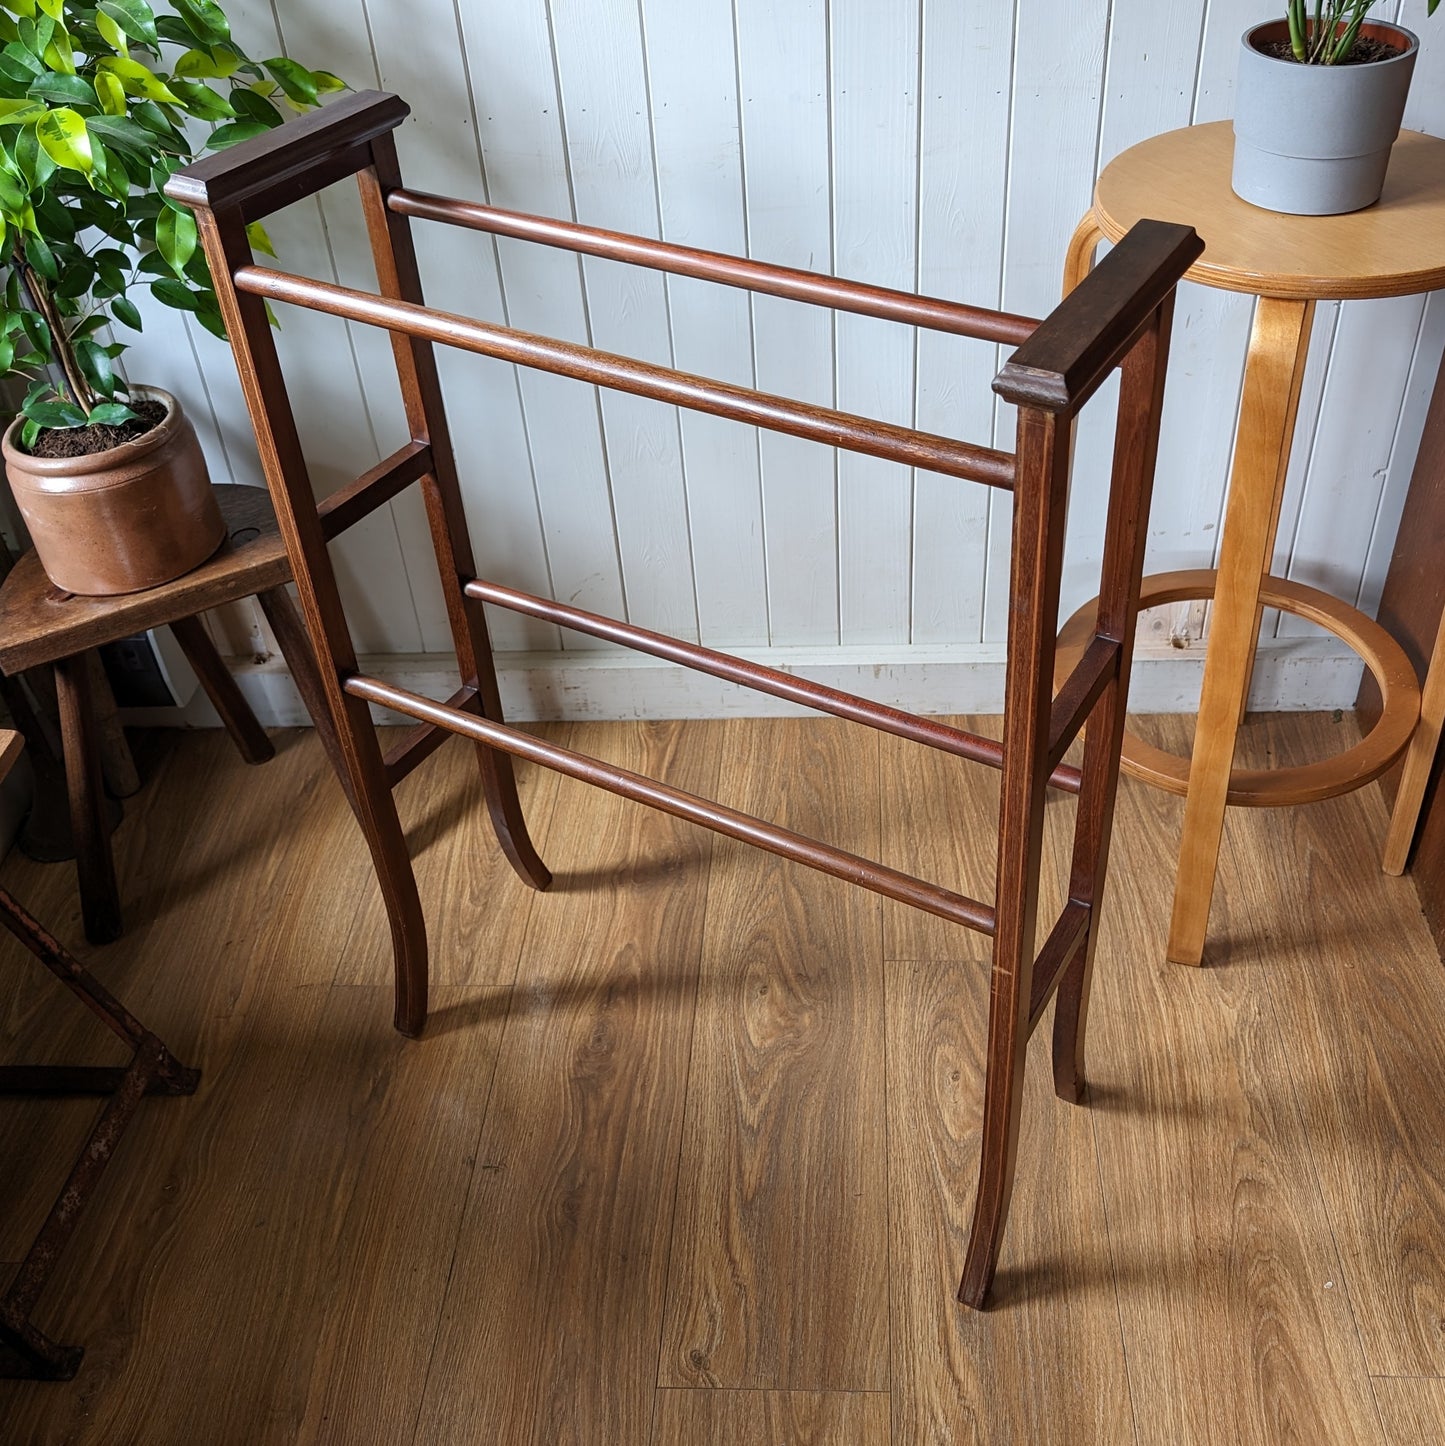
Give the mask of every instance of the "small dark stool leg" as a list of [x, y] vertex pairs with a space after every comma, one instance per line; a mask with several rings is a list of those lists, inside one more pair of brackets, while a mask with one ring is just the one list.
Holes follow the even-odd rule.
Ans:
[[261, 764], [274, 757], [274, 747], [252, 711], [211, 641], [198, 617], [193, 616], [171, 622], [171, 629], [242, 757], [248, 764]]
[[115, 941], [124, 930], [111, 850], [87, 662], [82, 654], [57, 660], [54, 669], [66, 769], [69, 807], [86, 939], [95, 945]]

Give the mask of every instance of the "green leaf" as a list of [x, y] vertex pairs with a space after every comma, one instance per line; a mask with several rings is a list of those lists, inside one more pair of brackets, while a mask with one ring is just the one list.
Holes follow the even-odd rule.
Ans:
[[18, 213], [26, 202], [26, 194], [18, 180], [7, 172], [0, 172], [0, 210], [10, 214]]
[[41, 429], [39, 423], [27, 418], [22, 427], [21, 434], [21, 444], [27, 450], [31, 449], [37, 439]]
[[284, 118], [271, 102], [247, 87], [235, 87], [230, 94], [230, 100], [237, 113], [268, 128], [273, 128], [284, 123]]
[[87, 420], [92, 425], [120, 425], [133, 420], [138, 420], [137, 414], [128, 406], [122, 403], [110, 401], [98, 405], [92, 409]]
[[175, 309], [194, 312], [198, 309], [198, 304], [192, 290], [182, 282], [172, 278], [164, 277], [150, 284], [151, 294], [163, 304]]
[[85, 120], [78, 112], [67, 107], [52, 110], [36, 124], [37, 139], [46, 154], [59, 166], [87, 173], [94, 169], [94, 159]]
[[65, 4], [65, 0], [38, 0], [38, 8], [46, 15], [57, 21], [62, 19]]
[[8, 98], [0, 98], [0, 126], [24, 123], [34, 119], [44, 112], [46, 107], [41, 102], [27, 98], [12, 99]]
[[235, 116], [235, 110], [224, 98], [208, 86], [192, 81], [173, 79], [170, 83], [171, 88], [180, 98], [182, 104], [188, 113], [203, 120], [212, 121]]
[[94, 106], [97, 101], [96, 91], [84, 78], [74, 75], [46, 73], [31, 84], [26, 93], [32, 98], [49, 101], [62, 106], [83, 105]]
[[311, 74], [316, 83], [317, 93], [323, 95], [351, 89], [349, 85], [339, 77], [330, 72], [322, 70], [313, 70]]
[[103, 40], [119, 55], [128, 55], [129, 43], [123, 27], [110, 15], [101, 10], [96, 13], [95, 19], [96, 27]]
[[141, 313], [127, 297], [119, 296], [113, 299], [110, 304], [110, 310], [117, 320], [133, 330], [143, 331]]
[[25, 310], [20, 313], [22, 320], [22, 328], [27, 338], [36, 351], [41, 353], [48, 359], [52, 353], [52, 344], [49, 326], [39, 313], [31, 310]]
[[42, 428], [55, 429], [66, 429], [85, 425], [86, 419], [85, 413], [77, 406], [67, 401], [44, 402], [39, 401], [25, 405], [22, 414]]
[[14, 359], [15, 352], [14, 343], [8, 336], [0, 337], [0, 374], [7, 373], [10, 369]]
[[52, 69], [74, 76], [76, 70], [70, 38], [65, 29], [57, 29], [49, 44], [43, 50], [42, 59]]
[[147, 66], [133, 59], [118, 56], [112, 57], [107, 56], [97, 60], [98, 71], [108, 72], [116, 76], [127, 94], [139, 96], [151, 101], [178, 104], [178, 98]]
[[233, 50], [219, 46], [208, 48], [193, 48], [186, 51], [175, 64], [174, 74], [178, 77], [193, 79], [224, 79], [234, 74], [241, 64], [240, 58]]
[[214, 46], [230, 39], [230, 28], [224, 13], [212, 0], [172, 0], [173, 7], [184, 20], [197, 39], [204, 45]]
[[24, 248], [27, 264], [47, 281], [54, 282], [58, 279], [59, 271], [53, 252], [45, 240], [38, 235], [27, 237]]
[[97, 72], [95, 76], [94, 87], [102, 109], [106, 114], [115, 117], [124, 116], [126, 111], [126, 99], [124, 89], [120, 82], [114, 75], [107, 72]]
[[265, 133], [270, 127], [255, 121], [237, 121], [218, 127], [206, 141], [206, 148], [212, 150], [220, 150]]
[[81, 254], [62, 269], [60, 279], [54, 291], [56, 297], [64, 299], [74, 299], [87, 294], [96, 278], [96, 271], [90, 259]]
[[20, 17], [33, 20], [36, 14], [36, 7], [35, 0], [6, 0], [7, 7]]
[[98, 9], [117, 23], [127, 35], [135, 37], [155, 46], [159, 40], [154, 13], [144, 0], [101, 0]]
[[134, 156], [144, 164], [148, 164], [156, 148], [152, 134], [143, 126], [125, 116], [93, 116], [88, 119], [88, 127], [94, 136], [100, 137], [111, 146]]
[[197, 310], [197, 319], [205, 329], [224, 341], [229, 339], [223, 319], [218, 308], [216, 310], [204, 309]]
[[125, 252], [114, 248], [108, 248], [95, 252], [91, 259], [95, 266], [101, 282], [109, 288], [112, 293], [123, 292], [127, 284], [127, 276], [129, 259]]
[[246, 226], [246, 236], [253, 249], [275, 258], [277, 254], [269, 237], [262, 223], [258, 221], [250, 223]]
[[308, 107], [316, 105], [318, 101], [318, 88], [316, 79], [307, 68], [285, 57], [276, 57], [263, 61], [264, 65], [280, 85], [287, 98], [296, 105]]
[[156, 247], [178, 275], [183, 275], [185, 266], [196, 249], [197, 239], [197, 227], [193, 216], [188, 212], [179, 212], [168, 207], [158, 217], [156, 225]]
[[20, 83], [27, 85], [44, 72], [43, 62], [21, 43], [11, 42], [0, 51], [0, 74]]
[[115, 391], [117, 380], [110, 357], [104, 350], [88, 337], [72, 338], [72, 350], [86, 378], [101, 396], [111, 398]]
[[40, 146], [35, 126], [27, 126], [18, 136], [15, 147], [16, 160], [31, 192], [37, 192], [43, 188], [56, 169], [56, 163]]

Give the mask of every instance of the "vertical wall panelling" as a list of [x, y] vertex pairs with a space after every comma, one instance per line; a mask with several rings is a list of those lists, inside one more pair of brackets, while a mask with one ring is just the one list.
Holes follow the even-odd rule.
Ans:
[[[550, 21], [545, 0], [510, 0], [505, 5], [466, 2], [459, 6], [490, 201], [499, 206], [569, 219], [574, 215], [555, 74]], [[625, 608], [597, 389], [525, 368], [519, 376], [553, 589], [559, 599], [619, 617]], [[580, 269], [576, 256], [536, 244], [502, 241], [498, 245], [508, 322], [515, 327], [578, 342], [590, 340]], [[563, 647], [583, 649], [596, 644], [564, 632]]]
[[[915, 286], [919, 54], [919, 0], [831, 0], [831, 34], [833, 127], [834, 263], [840, 275], [907, 290]], [[894, 463], [844, 452], [838, 460], [840, 637], [844, 644], [901, 644], [909, 642], [913, 470]], [[865, 317], [842, 315], [836, 322], [837, 399], [841, 408], [890, 421], [912, 421], [916, 338], [911, 329]]]
[[[829, 53], [826, 0], [736, 0], [749, 252], [757, 259], [827, 272], [832, 270]], [[772, 643], [827, 645], [838, 643], [837, 540], [834, 454], [816, 445], [766, 432], [760, 438]], [[760, 296], [753, 300], [757, 377], [761, 389], [829, 406], [834, 405], [833, 323], [827, 311]]]
[[[1097, 158], [1098, 129], [1109, 12], [1108, 0], [1021, 0], [1016, 28], [1002, 302], [1005, 309], [1043, 316], [1058, 300], [1063, 259], [1069, 239], [1091, 201]], [[1008, 551], [1012, 514], [1006, 498], [998, 497], [991, 510], [984, 641], [1002, 641], [1006, 635], [1009, 580]], [[1013, 446], [1013, 419], [1001, 409], [999, 445]]]
[[[1260, 16], [1260, 0], [507, 0], [297, 0], [233, 0], [237, 38], [256, 55], [287, 54], [402, 93], [414, 110], [398, 139], [405, 169], [417, 187], [1040, 315], [1056, 303], [1065, 247], [1103, 165], [1149, 134], [1231, 115], [1240, 33]], [[1009, 499], [976, 487], [443, 350], [440, 363], [480, 563], [500, 578], [605, 612], [824, 675], [861, 671], [937, 710], [998, 706], [1007, 618]], [[974, 440], [1012, 445], [1013, 418], [988, 390], [1004, 350], [503, 240], [417, 223], [419, 256], [432, 299], [488, 319]], [[1445, 342], [1445, 303], [1438, 297], [1319, 305], [1273, 568], [1375, 606], [1417, 449], [1423, 412]], [[1148, 557], [1150, 571], [1215, 562], [1253, 299], [1186, 284], [1179, 293]], [[385, 336], [291, 309], [278, 336], [321, 492], [342, 484], [405, 435]], [[336, 550], [359, 648], [373, 654], [446, 653], [448, 641], [419, 500], [408, 496], [372, 517]], [[702, 683], [675, 684], [594, 642], [498, 613], [498, 642], [513, 659], [511, 688], [541, 708], [615, 706], [641, 713], [732, 706]], [[179, 315], [148, 304], [128, 371], [174, 389], [192, 411], [216, 476], [259, 482], [254, 446], [228, 349]], [[372, 275], [353, 190], [343, 186], [278, 216], [271, 228], [285, 266], [367, 287]], [[1342, 646], [1267, 614], [1263, 643], [1283, 661], [1259, 671], [1261, 697], [1323, 707], [1350, 701], [1354, 684]], [[1080, 425], [1063, 607], [1094, 592], [1112, 427], [1103, 395]], [[1194, 637], [1204, 611], [1183, 606], [1145, 629], [1139, 693], [1157, 706], [1189, 706], [1200, 654], [1166, 647], [1171, 631]], [[1423, 41], [1405, 124], [1445, 135], [1445, 36], [1421, 0], [1382, 0], [1378, 13], [1418, 29]], [[393, 663], [403, 673], [444, 678], [446, 657]]]
[[[1013, 43], [1012, 15], [1003, 7], [943, 0], [925, 0], [922, 11], [917, 283], [921, 292], [987, 306], [999, 305]], [[916, 644], [980, 642], [990, 490], [920, 470], [915, 483], [912, 641]], [[984, 343], [926, 331], [917, 338], [916, 421], [921, 428], [974, 441], [990, 440], [994, 409], [990, 383], [998, 367], [997, 349]]]
[[[736, 254], [747, 252], [734, 22], [731, 0], [642, 0], [662, 236], [668, 241]], [[713, 646], [766, 646], [769, 641], [766, 576], [757, 430], [703, 414], [684, 410], [680, 418], [699, 628], [702, 641]], [[744, 386], [755, 386], [751, 309], [747, 292], [689, 278], [667, 279], [675, 365]]]
[[[656, 236], [659, 228], [647, 89], [637, 0], [552, 0], [554, 41], [577, 218], [584, 223]], [[637, 624], [696, 640], [698, 632], [677, 409], [611, 390], [602, 391], [601, 405], [629, 619]], [[668, 366], [672, 360], [665, 281], [659, 273], [589, 257], [582, 262], [594, 345]]]
[[[1098, 137], [1097, 171], [1140, 140], [1190, 124], [1205, 0], [1181, 0], [1162, 6], [1151, 0], [1116, 0], [1112, 8]], [[1161, 461], [1158, 493], [1151, 514], [1151, 533], [1172, 534], [1191, 524], [1201, 543], [1195, 543], [1195, 563], [1208, 559], [1232, 425], [1234, 394], [1228, 385], [1216, 396], [1213, 377], [1218, 358], [1207, 368], [1191, 370], [1176, 352], [1170, 369], [1168, 415], [1189, 418], [1200, 406], [1209, 408], [1211, 431], [1203, 468], [1198, 450], [1180, 455], [1177, 451]], [[1097, 592], [1105, 517], [1096, 500], [1111, 468], [1117, 387], [1112, 383], [1096, 397], [1080, 418], [1061, 607], [1064, 617]], [[1188, 316], [1176, 323], [1175, 337], [1188, 333]], [[1191, 444], [1204, 441], [1191, 434]], [[1200, 516], [1199, 498], [1206, 499]]]

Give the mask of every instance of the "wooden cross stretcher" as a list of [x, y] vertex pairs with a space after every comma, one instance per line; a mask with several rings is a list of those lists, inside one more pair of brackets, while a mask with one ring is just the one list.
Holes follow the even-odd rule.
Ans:
[[[195, 212], [339, 741], [344, 785], [365, 836], [388, 911], [395, 960], [396, 1028], [416, 1036], [428, 1012], [425, 921], [392, 789], [453, 732], [474, 740], [488, 808], [502, 850], [525, 882], [545, 890], [551, 877], [528, 839], [510, 759], [522, 757], [992, 936], [993, 952], [980, 1181], [959, 1299], [982, 1308], [993, 1280], [1014, 1179], [1027, 1042], [1054, 994], [1053, 1067], [1056, 1092], [1070, 1103], [1081, 1100], [1086, 1009], [1109, 846], [1175, 285], [1203, 245], [1190, 227], [1142, 221], [1044, 322], [414, 191], [403, 186], [392, 135], [409, 110], [395, 95], [360, 93], [178, 172], [166, 193]], [[432, 347], [435, 342], [1013, 492], [1014, 508], [1003, 743], [476, 576]], [[1003, 770], [996, 894], [991, 905], [506, 726], [482, 604], [505, 607]], [[424, 305], [409, 218], [432, 220], [1015, 347], [993, 390], [1017, 408], [1017, 447], [1010, 453], [791, 400], [433, 309]], [[462, 680], [458, 693], [441, 703], [360, 672], [326, 544], [412, 484], [421, 485]], [[317, 505], [267, 316], [266, 303], [290, 303], [389, 330], [412, 440], [355, 481]], [[1073, 429], [1078, 410], [1116, 367], [1122, 370], [1096, 633], [1056, 697], [1051, 691]], [[376, 295], [256, 265], [245, 226], [353, 174], [360, 190], [380, 291]], [[1044, 800], [1049, 787], [1079, 794], [1067, 903], [1034, 953]], [[384, 755], [369, 718], [375, 703], [421, 724]], [[1088, 721], [1082, 767], [1061, 760]]]

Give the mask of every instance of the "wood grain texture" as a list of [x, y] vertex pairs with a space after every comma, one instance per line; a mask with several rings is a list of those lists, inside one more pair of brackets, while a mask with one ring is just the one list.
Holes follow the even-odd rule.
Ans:
[[[1341, 800], [1279, 816], [1272, 833], [1277, 845], [1253, 858], [1238, 894], [1256, 928], [1267, 933], [1271, 963], [1266, 978], [1281, 1032], [1292, 1041], [1290, 1067], [1306, 1139], [1346, 1272], [1361, 1345], [1371, 1374], [1390, 1376], [1445, 1376], [1445, 1254], [1445, 1164], [1438, 1146], [1440, 1122], [1409, 1102], [1434, 1097], [1445, 1069], [1445, 1046], [1438, 1024], [1445, 1016], [1445, 969], [1422, 964], [1411, 947], [1422, 925], [1411, 883], [1356, 866], [1355, 859], [1372, 859], [1385, 825], [1380, 799], [1374, 790], [1364, 797], [1369, 809], [1344, 807]], [[1275, 747], [1299, 745], [1297, 731], [1275, 727]], [[1327, 728], [1316, 726], [1310, 746], [1328, 747]]]
[[1189, 277], [1224, 289], [1298, 300], [1397, 296], [1438, 289], [1445, 284], [1445, 140], [1413, 131], [1402, 131], [1393, 152], [1384, 192], [1377, 205], [1338, 217], [1295, 217], [1255, 207], [1233, 195], [1229, 181], [1233, 158], [1233, 132], [1228, 121], [1216, 121], [1156, 135], [1125, 152], [1100, 178], [1095, 194], [1096, 215], [1107, 238], [1117, 240], [1141, 215], [1195, 224], [1206, 238], [1207, 250]]
[[[73, 1387], [0, 1383], [0, 1438], [81, 1446], [286, 1442], [437, 1446], [476, 1441], [777, 1442], [902, 1443], [1413, 1443], [1438, 1437], [1439, 1381], [1370, 1378], [1437, 1376], [1445, 1201], [1439, 1169], [1444, 974], [1407, 880], [1380, 878], [1371, 862], [1386, 814], [1370, 789], [1302, 811], [1244, 811], [1227, 820], [1215, 915], [1216, 968], [1201, 973], [1161, 964], [1177, 802], [1124, 784], [1093, 992], [1089, 1103], [1078, 1109], [1051, 1100], [1036, 1060], [996, 1309], [975, 1317], [951, 1301], [971, 1203], [986, 976], [981, 958], [887, 962], [873, 1012], [848, 1023], [858, 1056], [820, 1092], [817, 1070], [842, 1052], [820, 1047], [767, 1097], [775, 1115], [807, 1122], [746, 1159], [768, 1190], [813, 1191], [804, 1249], [780, 1260], [727, 1329], [763, 1341], [792, 1310], [791, 1359], [828, 1359], [849, 1317], [779, 1303], [808, 1298], [815, 1264], [864, 1284], [878, 1267], [874, 1243], [838, 1165], [811, 1146], [824, 1100], [857, 1144], [856, 1074], [887, 1085], [884, 1372], [877, 1391], [657, 1389], [677, 1362], [663, 1335], [665, 1289], [697, 1289], [675, 1196], [686, 1109], [743, 1119], [758, 1093], [723, 1074], [737, 996], [702, 966], [704, 941], [823, 939], [818, 984], [875, 977], [883, 923], [870, 898], [851, 927], [844, 887], [797, 873], [824, 893], [802, 924], [773, 862], [709, 837], [565, 780], [537, 834], [559, 874], [556, 894], [495, 892], [488, 929], [521, 940], [522, 979], [440, 986], [426, 1038], [405, 1044], [388, 1029], [385, 988], [335, 986], [369, 869], [354, 823], [314, 736], [281, 733], [275, 762], [251, 771], [219, 731], [141, 744], [152, 778], [115, 840], [133, 928], [117, 945], [82, 951], [110, 987], [206, 1075], [194, 1099], [147, 1102], [36, 1313], [39, 1324], [88, 1347]], [[788, 720], [748, 746], [750, 725], [597, 725], [571, 737], [583, 749], [710, 790], [720, 766], [761, 753], [759, 808], [819, 793], [807, 762], [833, 757], [832, 725]], [[0, 1101], [0, 1259], [12, 1259], [95, 1109], [92, 1101]], [[6, 940], [0, 940], [0, 1052], [6, 1060], [104, 1062], [97, 1028]], [[470, 795], [468, 750], [446, 749], [408, 782], [403, 807], [457, 882], [474, 852], [464, 825], [443, 825]], [[919, 857], [969, 859], [966, 819], [987, 817], [995, 774], [939, 758], [951, 806], [916, 810]], [[1242, 762], [1319, 757], [1358, 736], [1350, 721], [1282, 714], [1241, 730]], [[69, 943], [81, 932], [72, 872], [9, 856], [0, 879]], [[903, 832], [905, 812], [868, 782], [869, 799], [819, 798], [835, 830]], [[788, 1038], [773, 1029], [774, 1056], [841, 1019], [836, 986]], [[1063, 868], [1068, 802], [1045, 834], [1046, 878]], [[1176, 748], [1186, 723], [1136, 719], [1143, 736]], [[931, 777], [915, 769], [900, 781], [922, 794]], [[335, 903], [317, 905], [340, 859]], [[793, 979], [805, 953], [781, 956]]]
[[[1121, 790], [1114, 862], [1117, 878], [1145, 881], [1116, 891], [1106, 913], [1094, 994], [1090, 1093], [1139, 1443], [1380, 1442], [1380, 1433], [1350, 1302], [1354, 1281], [1331, 1233], [1334, 1220], [1320, 1192], [1291, 1067], [1303, 1043], [1283, 1033], [1274, 1007], [1272, 938], [1260, 932], [1282, 913], [1307, 906], [1303, 889], [1273, 900], [1266, 921], [1245, 907], [1241, 880], [1281, 847], [1267, 830], [1282, 814], [1232, 816], [1218, 886], [1232, 907], [1222, 922], [1223, 968], [1184, 970], [1162, 959], [1168, 883], [1157, 874], [1157, 859], [1167, 856], [1179, 809], [1173, 800], [1128, 782]], [[1160, 719], [1155, 736], [1176, 746], [1188, 728], [1185, 719]]]
[[[877, 1390], [887, 1385], [885, 1132], [881, 1042], [880, 904], [872, 897], [775, 860], [719, 843], [704, 952], [702, 1009], [695, 1032], [659, 1383], [800, 1390]], [[729, 723], [720, 796], [728, 802], [867, 855], [878, 847], [877, 739], [837, 721], [813, 727], [785, 770], [775, 766], [791, 730], [781, 721]], [[845, 768], [859, 781], [846, 788], [835, 787]]]
[[1445, 1380], [1437, 1378], [1398, 1378], [1376, 1377], [1373, 1381], [1374, 1391], [1388, 1439], [1396, 1446], [1432, 1446], [1439, 1441], [1445, 1421]]
[[[618, 804], [599, 792], [563, 780], [548, 845], [557, 880], [528, 931], [481, 1141], [461, 1242], [454, 1260], [417, 1440], [489, 1438], [519, 1443], [644, 1441], [651, 1421], [691, 1022], [696, 994], [711, 843], [708, 835], [659, 814]], [[715, 789], [720, 733], [672, 724], [573, 728], [568, 742], [702, 793]]]
[[651, 1439], [654, 1446], [844, 1446], [889, 1446], [888, 1397], [886, 1393], [663, 1389], [657, 1392], [657, 1411]]
[[[1136, 1440], [1091, 1114], [1055, 1100], [1044, 1060], [1036, 1059], [1025, 1088], [1024, 1137], [1007, 1238], [989, 1312], [961, 1310], [951, 1289], [963, 1259], [977, 1174], [988, 999], [988, 966], [977, 963], [891, 961], [887, 967], [887, 1059], [889, 1104], [892, 1439], [894, 1443], [968, 1443], [1059, 1440], [1115, 1445]], [[1077, 1405], [1061, 1434], [1053, 1402], [1070, 1395]]]

